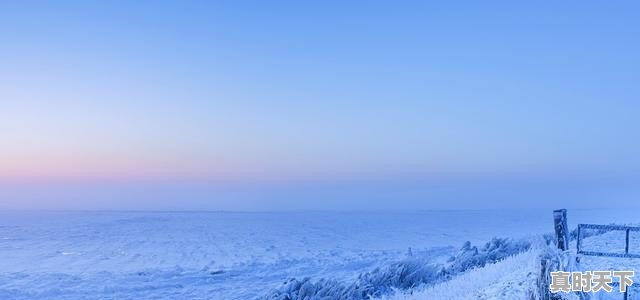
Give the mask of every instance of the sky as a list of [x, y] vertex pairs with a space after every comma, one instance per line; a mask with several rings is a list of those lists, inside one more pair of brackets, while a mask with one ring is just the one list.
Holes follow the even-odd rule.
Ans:
[[271, 210], [286, 209], [438, 209], [552, 207], [598, 207], [611, 204], [634, 206], [640, 176], [639, 97], [640, 5], [636, 2], [539, 1], [528, 3], [504, 1], [96, 1], [0, 1], [0, 208], [17, 209]]

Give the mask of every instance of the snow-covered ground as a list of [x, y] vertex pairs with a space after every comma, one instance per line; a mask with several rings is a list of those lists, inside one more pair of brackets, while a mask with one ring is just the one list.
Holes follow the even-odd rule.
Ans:
[[[533, 239], [552, 230], [552, 213], [547, 210], [504, 211], [347, 212], [293, 212], [259, 213], [203, 212], [38, 212], [8, 211], [0, 212], [0, 299], [251, 299], [265, 296], [289, 278], [317, 280], [324, 279], [349, 284], [362, 274], [391, 265], [406, 258], [410, 251], [414, 256], [427, 257], [430, 262], [444, 262], [467, 241], [479, 246], [497, 236], [518, 239]], [[468, 271], [442, 284], [412, 291], [416, 299], [459, 299], [449, 286], [475, 290], [473, 299], [519, 299], [517, 286], [527, 285], [530, 269], [539, 265], [533, 258], [536, 251], [532, 250], [481, 269]], [[636, 213], [598, 210], [594, 211], [568, 211], [571, 228], [579, 222], [604, 224], [633, 222]]]

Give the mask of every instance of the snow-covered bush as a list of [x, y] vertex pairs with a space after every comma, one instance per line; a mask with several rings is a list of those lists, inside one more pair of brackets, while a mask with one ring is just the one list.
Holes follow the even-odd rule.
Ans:
[[528, 241], [524, 240], [515, 240], [507, 238], [494, 238], [487, 243], [480, 250], [469, 242], [465, 243], [454, 257], [451, 257], [448, 262], [451, 264], [447, 267], [446, 272], [448, 274], [454, 275], [472, 268], [483, 267], [488, 263], [494, 263], [512, 255], [528, 250], [532, 244]]
[[406, 290], [422, 285], [433, 284], [447, 280], [460, 273], [474, 268], [483, 267], [487, 264], [491, 264], [527, 250], [531, 247], [531, 242], [524, 240], [516, 240], [505, 238], [494, 238], [482, 247], [472, 246], [470, 242], [466, 242], [455, 255], [448, 260], [446, 264], [434, 263], [427, 258], [410, 256], [398, 262], [359, 275], [355, 282], [348, 284], [332, 280], [323, 279], [313, 282], [308, 278], [286, 280], [281, 287], [270, 292], [262, 299], [277, 300], [323, 300], [327, 299], [350, 300], [368, 299], [391, 293], [395, 290]]

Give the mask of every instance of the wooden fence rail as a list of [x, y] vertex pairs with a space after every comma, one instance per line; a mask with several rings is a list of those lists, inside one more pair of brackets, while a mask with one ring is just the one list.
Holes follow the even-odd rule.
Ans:
[[[629, 232], [640, 232], [640, 227], [636, 227], [617, 225], [607, 225], [585, 224], [578, 224], [577, 241], [577, 254], [580, 254], [590, 256], [616, 257], [625, 258], [640, 258], [640, 254], [629, 253]], [[625, 231], [626, 234], [625, 239], [625, 253], [604, 252], [592, 251], [586, 251], [582, 249], [582, 233], [584, 233], [584, 229], [590, 229], [612, 231]]]

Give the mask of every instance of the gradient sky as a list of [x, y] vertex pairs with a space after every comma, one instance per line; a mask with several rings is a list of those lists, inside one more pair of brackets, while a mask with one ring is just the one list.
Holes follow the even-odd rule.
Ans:
[[640, 176], [640, 75], [640, 4], [630, 2], [539, 1], [528, 3], [482, 1], [456, 2], [236, 1], [0, 1], [0, 208], [109, 209], [256, 209], [394, 207], [407, 208], [474, 208], [478, 207], [597, 206], [607, 201], [631, 205]]

